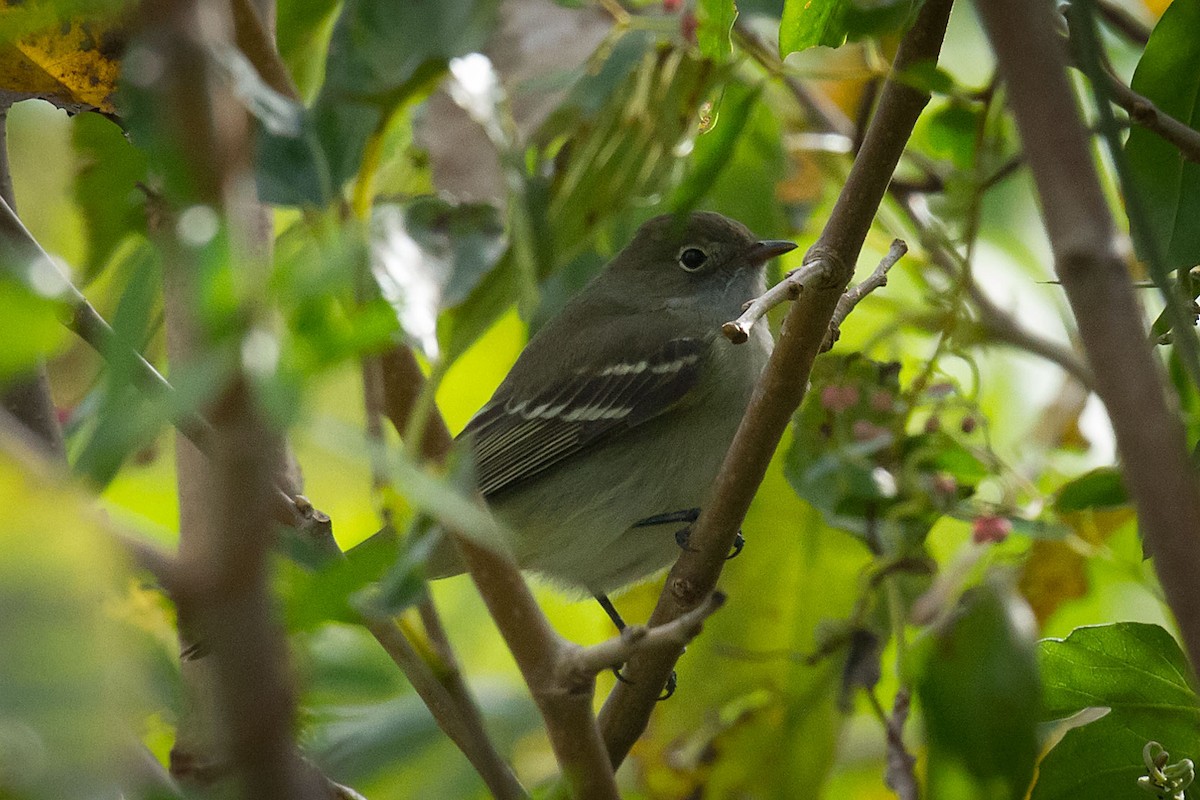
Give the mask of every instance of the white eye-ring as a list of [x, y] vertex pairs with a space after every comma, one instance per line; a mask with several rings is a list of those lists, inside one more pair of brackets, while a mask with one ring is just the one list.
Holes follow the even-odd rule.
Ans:
[[693, 246], [687, 246], [680, 251], [678, 258], [678, 262], [683, 270], [690, 272], [695, 272], [702, 268], [708, 259], [708, 255], [703, 249]]

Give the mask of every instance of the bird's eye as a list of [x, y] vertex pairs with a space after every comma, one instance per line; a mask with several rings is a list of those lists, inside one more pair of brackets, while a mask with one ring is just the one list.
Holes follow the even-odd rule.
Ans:
[[678, 260], [680, 265], [685, 271], [694, 272], [700, 269], [708, 259], [708, 255], [701, 249], [694, 247], [687, 247], [680, 252]]

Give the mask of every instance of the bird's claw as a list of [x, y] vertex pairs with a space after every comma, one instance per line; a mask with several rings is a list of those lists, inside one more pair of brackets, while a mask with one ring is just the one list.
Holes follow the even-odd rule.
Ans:
[[[676, 542], [680, 549], [694, 553], [697, 549], [689, 547], [690, 531], [690, 527], [678, 530], [675, 535]], [[740, 529], [736, 533], [733, 544], [732, 551], [726, 556], [726, 560], [730, 560], [740, 555], [745, 546], [745, 538]]]
[[[656, 702], [661, 702], [670, 698], [675, 692], [678, 686], [677, 673], [673, 669], [664, 687], [663, 692], [656, 700]], [[634, 682], [625, 677], [621, 672], [622, 665], [617, 667], [613, 667], [611, 670], [615, 678], [620, 682], [631, 686]]]
[[734, 539], [732, 551], [726, 556], [726, 560], [730, 560], [740, 555], [745, 545], [745, 538], [739, 528]]

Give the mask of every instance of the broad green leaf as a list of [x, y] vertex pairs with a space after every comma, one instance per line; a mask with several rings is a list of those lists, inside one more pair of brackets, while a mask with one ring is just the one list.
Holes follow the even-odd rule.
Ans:
[[145, 706], [146, 676], [142, 654], [110, 612], [131, 576], [89, 501], [53, 476], [6, 433], [0, 436], [0, 502], [6, 510], [7, 521], [0, 531], [0, 668], [0, 796], [14, 800], [58, 800], [62, 798], [116, 796], [120, 765], [127, 764]]
[[1130, 505], [1130, 499], [1122, 479], [1120, 470], [1113, 467], [1102, 467], [1083, 474], [1060, 488], [1054, 502], [1055, 511], [1062, 514], [1090, 509], [1107, 509]]
[[8, 330], [19, 334], [5, 337], [4, 347], [0, 347], [0, 381], [25, 373], [66, 343], [67, 332], [59, 319], [67, 312], [62, 303], [33, 291], [27, 286], [0, 272], [0, 317]]
[[1110, 708], [1111, 712], [1097, 721], [1068, 732], [1043, 760], [1030, 800], [1065, 800], [1082, 797], [1102, 797], [1114, 800], [1134, 800], [1147, 797], [1135, 781], [1146, 773], [1141, 752], [1149, 740], [1159, 741], [1170, 753], [1172, 760], [1200, 758], [1200, 707], [1185, 656], [1172, 636], [1160, 626], [1131, 622], [1075, 629], [1065, 640], [1048, 639], [1039, 643], [1038, 654], [1045, 685], [1045, 720], [1065, 718], [1086, 708]]
[[[1143, 127], [1133, 125], [1125, 149], [1135, 187], [1145, 201], [1151, 229], [1148, 234], [1159, 239], [1169, 269], [1192, 266], [1200, 261], [1200, 194], [1200, 165], [1184, 160], [1177, 148]], [[1200, 128], [1200, 38], [1195, 34], [1200, 28], [1200, 0], [1175, 0], [1164, 12], [1155, 28], [1133, 75], [1131, 87], [1157, 105], [1159, 109], [1193, 128]], [[1134, 230], [1135, 243], [1143, 254], [1142, 232]]]
[[85, 282], [102, 269], [119, 245], [130, 235], [144, 234], [146, 227], [146, 198], [137, 183], [147, 180], [146, 156], [130, 143], [116, 124], [98, 114], [83, 113], [75, 116], [72, 121], [72, 139], [79, 167], [74, 186], [74, 199], [82, 212], [87, 236], [87, 256], [83, 265]]
[[849, 40], [857, 40], [870, 36], [879, 36], [902, 29], [920, 7], [924, 0], [873, 0], [869, 2], [857, 1], [850, 4], [846, 19], [846, 26]]
[[698, 0], [696, 11], [697, 25], [696, 36], [701, 53], [706, 57], [718, 62], [725, 61], [732, 53], [730, 32], [738, 14], [735, 0]]
[[448, 59], [480, 49], [493, 23], [497, 4], [494, 0], [447, 0], [433, 4], [390, 2], [386, 0], [345, 0], [332, 35], [326, 66], [325, 81], [313, 109], [316, 130], [329, 164], [332, 185], [337, 187], [357, 172], [367, 141], [384, 124], [394, 109], [428, 87], [445, 72]]
[[689, 159], [685, 176], [673, 193], [670, 205], [675, 212], [685, 212], [694, 209], [709, 191], [729, 163], [743, 132], [750, 121], [761, 93], [759, 88], [732, 82], [724, 87], [718, 116], [713, 127], [697, 137]]
[[384, 298], [391, 303], [406, 334], [432, 360], [440, 356], [437, 327], [440, 311], [463, 303], [486, 274], [497, 265], [507, 246], [507, 241], [498, 210], [489, 204], [452, 204], [439, 198], [427, 197], [417, 199], [405, 205], [379, 204], [373, 210], [370, 229], [371, 268]]
[[279, 52], [302, 96], [310, 99], [318, 86], [324, 70], [328, 41], [339, 0], [287, 0], [276, 5], [276, 39]]
[[847, 19], [852, 0], [785, 0], [780, 26], [779, 39], [780, 56], [786, 57], [790, 53], [816, 46], [838, 47], [845, 43], [848, 34]]
[[964, 596], [960, 608], [943, 631], [935, 632], [919, 653], [920, 663], [916, 684], [929, 744], [929, 797], [933, 800], [968, 797], [984, 800], [1019, 800], [1024, 797], [1033, 776], [1038, 753], [1037, 724], [1042, 717], [1042, 698], [1033, 638], [1033, 619], [1023, 601], [1002, 589], [986, 584]]
[[361, 616], [350, 603], [351, 596], [382, 576], [395, 560], [399, 551], [395, 535], [389, 531], [376, 534], [347, 551], [345, 558], [332, 559], [314, 569], [307, 568], [294, 560], [280, 563], [281, 576], [278, 585], [283, 601], [284, 615], [290, 632], [311, 630], [324, 623], [332, 621], [351, 623], [360, 622]]

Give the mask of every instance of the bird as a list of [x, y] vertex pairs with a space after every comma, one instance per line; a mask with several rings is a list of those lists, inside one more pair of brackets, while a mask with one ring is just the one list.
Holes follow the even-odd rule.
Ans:
[[[797, 246], [791, 241], [758, 239], [745, 225], [711, 211], [660, 215], [642, 224], [631, 240], [576, 297], [534, 334], [490, 400], [470, 420], [460, 435], [473, 456], [478, 488], [492, 512], [511, 531], [510, 554], [520, 568], [535, 573], [570, 594], [590, 594], [600, 601], [619, 628], [624, 625], [606, 597], [672, 564], [687, 536], [678, 523], [693, 521], [704, 504], [773, 346], [767, 324], [755, 325], [747, 343], [735, 345], [721, 334], [722, 324], [737, 317], [747, 302], [765, 291], [765, 263]], [[465, 570], [448, 536], [441, 539], [426, 563], [427, 576], [436, 580]]]

